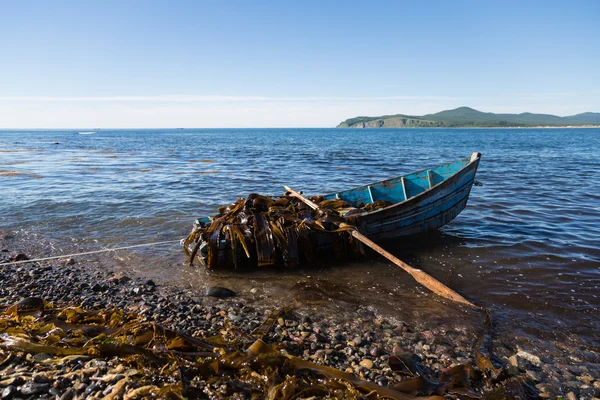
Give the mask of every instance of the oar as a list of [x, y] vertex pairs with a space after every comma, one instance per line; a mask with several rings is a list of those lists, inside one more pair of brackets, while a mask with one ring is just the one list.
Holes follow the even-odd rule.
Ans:
[[[385, 257], [392, 262], [408, 273], [418, 282], [433, 292], [447, 299], [473, 307], [480, 308], [470, 302], [456, 292], [429, 275], [421, 270], [410, 266], [387, 251], [356, 230], [354, 226], [342, 223], [338, 226], [342, 228], [347, 227], [352, 228], [351, 231], [352, 236]], [[283, 186], [292, 196], [297, 198], [305, 203], [313, 209], [318, 210], [319, 206], [287, 186]]]

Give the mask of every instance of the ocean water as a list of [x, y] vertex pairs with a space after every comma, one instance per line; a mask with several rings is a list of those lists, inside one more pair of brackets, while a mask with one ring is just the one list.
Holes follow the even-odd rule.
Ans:
[[[553, 341], [576, 340], [584, 346], [600, 346], [600, 172], [600, 129], [396, 129], [374, 130], [302, 129], [178, 129], [169, 130], [101, 130], [92, 135], [80, 135], [73, 131], [0, 131], [0, 245], [38, 258], [135, 244], [180, 239], [188, 234], [196, 217], [215, 214], [217, 208], [249, 193], [282, 194], [284, 184], [308, 194], [326, 193], [438, 165], [478, 151], [483, 154], [476, 180], [484, 184], [473, 188], [467, 208], [441, 231], [427, 236], [388, 243], [384, 246], [401, 258], [441, 280], [478, 305], [492, 308], [499, 332], [516, 334], [523, 340]], [[187, 265], [182, 249], [174, 244], [76, 258], [81, 261], [150, 277], [162, 284], [180, 285], [200, 294], [210, 284], [225, 285], [258, 302], [280, 304], [311, 291], [325, 297], [351, 318], [354, 312], [366, 312], [406, 320], [436, 320], [443, 313], [447, 320], [461, 319], [454, 309], [415, 284], [405, 273], [376, 256], [348, 264], [282, 272], [267, 269], [256, 273], [211, 273]]]

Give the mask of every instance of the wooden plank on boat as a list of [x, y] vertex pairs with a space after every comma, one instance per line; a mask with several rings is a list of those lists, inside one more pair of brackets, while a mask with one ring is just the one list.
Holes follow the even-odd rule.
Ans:
[[368, 192], [370, 197], [371, 203], [374, 203], [375, 202], [371, 187], [371, 185], [367, 185]]
[[429, 189], [430, 189], [434, 186], [433, 181], [432, 172], [429, 168], [429, 170], [427, 170], [427, 176], [429, 185]]
[[405, 178], [403, 177], [401, 177], [401, 182], [404, 195], [406, 201], [407, 199], [408, 201], [408, 194], [406, 184]]

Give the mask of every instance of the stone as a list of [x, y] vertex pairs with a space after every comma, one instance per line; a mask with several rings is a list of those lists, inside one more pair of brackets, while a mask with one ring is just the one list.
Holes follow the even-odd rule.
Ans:
[[593, 383], [595, 379], [590, 375], [580, 375], [582, 376], [577, 376], [577, 379], [588, 385], [592, 384]]
[[28, 396], [43, 392], [47, 392], [50, 387], [50, 385], [49, 384], [41, 383], [35, 383], [31, 381], [30, 381], [21, 386], [20, 390], [21, 394]]
[[372, 368], [373, 368], [373, 363], [371, 360], [367, 359], [363, 359], [359, 364], [361, 366], [369, 370]]
[[526, 373], [527, 376], [534, 381], [539, 382], [539, 377], [535, 371], [531, 370], [527, 370]]
[[10, 385], [3, 389], [1, 396], [1, 399], [5, 400], [6, 399], [11, 399], [17, 391], [16, 387], [11, 385]]
[[222, 287], [211, 287], [206, 290], [206, 296], [210, 297], [223, 298], [233, 297], [237, 295], [236, 294], [235, 292], [229, 289]]
[[11, 253], [10, 258], [11, 261], [22, 261], [29, 260], [29, 257], [22, 253]]
[[570, 393], [567, 393], [566, 398], [568, 400], [577, 400], [577, 399], [576, 395], [572, 392], [568, 392]]
[[393, 354], [402, 353], [403, 351], [401, 347], [397, 344], [395, 344], [392, 350], [392, 352]]
[[91, 290], [95, 292], [99, 292], [103, 290], [104, 289], [102, 285], [98, 283], [95, 283], [91, 288]]
[[540, 367], [541, 363], [541, 361], [539, 357], [527, 352], [520, 350], [516, 354], [518, 358], [521, 358], [528, 361], [537, 367]]
[[381, 355], [382, 351], [382, 349], [380, 347], [376, 346], [377, 347], [373, 347], [370, 351], [371, 356], [375, 357], [379, 357]]
[[69, 388], [60, 398], [60, 400], [72, 400], [75, 394], [74, 390], [71, 388]]

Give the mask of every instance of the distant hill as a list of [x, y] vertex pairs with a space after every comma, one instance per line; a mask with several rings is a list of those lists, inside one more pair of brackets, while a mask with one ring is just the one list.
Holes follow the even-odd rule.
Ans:
[[555, 115], [526, 113], [516, 114], [499, 114], [482, 112], [469, 107], [460, 107], [455, 109], [442, 111], [437, 113], [420, 116], [415, 116], [400, 114], [375, 117], [357, 117], [348, 119], [339, 124], [337, 128], [397, 128], [436, 127], [522, 127], [551, 126], [555, 127], [566, 126], [580, 126], [591, 125], [600, 126], [600, 113], [588, 112], [571, 116], [561, 117]]

